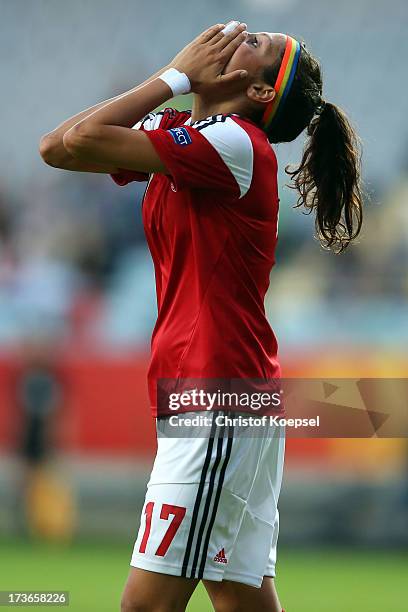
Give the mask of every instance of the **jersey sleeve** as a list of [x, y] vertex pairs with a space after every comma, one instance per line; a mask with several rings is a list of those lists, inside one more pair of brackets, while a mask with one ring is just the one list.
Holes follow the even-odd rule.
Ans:
[[251, 139], [246, 130], [242, 127], [230, 116], [220, 115], [204, 121], [194, 123], [193, 126], [183, 125], [169, 129], [158, 129], [147, 132], [148, 136], [172, 178], [175, 186], [178, 190], [185, 188], [197, 188], [222, 191], [234, 198], [241, 198], [247, 193], [251, 185], [253, 173], [253, 147]]
[[[171, 108], [167, 108], [162, 111], [155, 113], [150, 113], [132, 127], [132, 129], [141, 130], [146, 132], [167, 127], [177, 123], [178, 115], [183, 115]], [[138, 181], [142, 182], [148, 180], [149, 175], [145, 173], [139, 172], [133, 170], [119, 169], [119, 172], [110, 175], [116, 184], [123, 186], [133, 181]], [[186, 119], [182, 116], [181, 120]]]

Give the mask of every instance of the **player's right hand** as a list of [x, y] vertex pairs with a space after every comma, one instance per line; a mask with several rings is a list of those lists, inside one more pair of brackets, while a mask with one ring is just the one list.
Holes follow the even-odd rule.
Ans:
[[186, 74], [189, 78], [193, 92], [201, 94], [214, 92], [222, 87], [231, 89], [234, 84], [236, 88], [244, 82], [248, 74], [246, 70], [239, 70], [223, 75], [222, 71], [236, 50], [244, 41], [246, 37], [246, 24], [241, 23], [231, 32], [225, 35], [222, 31], [226, 24], [219, 24], [212, 26], [206, 30], [184, 48], [170, 63], [168, 67], [172, 67]]

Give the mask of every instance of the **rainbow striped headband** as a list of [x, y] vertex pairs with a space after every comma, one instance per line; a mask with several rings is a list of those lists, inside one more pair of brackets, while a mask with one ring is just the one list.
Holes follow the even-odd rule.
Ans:
[[275, 97], [266, 107], [262, 120], [262, 124], [264, 128], [269, 128], [276, 117], [279, 111], [283, 106], [293, 82], [300, 55], [301, 47], [299, 42], [294, 38], [287, 36], [286, 46], [282, 61], [274, 88], [276, 93]]

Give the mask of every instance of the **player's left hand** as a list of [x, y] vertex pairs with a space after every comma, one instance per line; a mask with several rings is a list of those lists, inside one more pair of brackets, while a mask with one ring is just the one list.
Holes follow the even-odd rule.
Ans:
[[210, 27], [184, 48], [168, 65], [188, 75], [193, 92], [201, 94], [210, 92], [220, 88], [243, 82], [249, 74], [244, 70], [237, 70], [224, 75], [222, 71], [236, 50], [244, 41], [246, 37], [246, 24], [240, 24], [231, 32], [225, 35], [222, 31], [226, 24], [218, 24]]

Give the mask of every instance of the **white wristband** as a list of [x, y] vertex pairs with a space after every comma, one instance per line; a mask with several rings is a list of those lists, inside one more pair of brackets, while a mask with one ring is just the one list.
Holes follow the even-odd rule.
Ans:
[[176, 96], [189, 93], [191, 90], [191, 84], [189, 79], [186, 74], [181, 72], [174, 68], [169, 68], [163, 73], [158, 77], [166, 83], [170, 88], [172, 90], [173, 96]]

